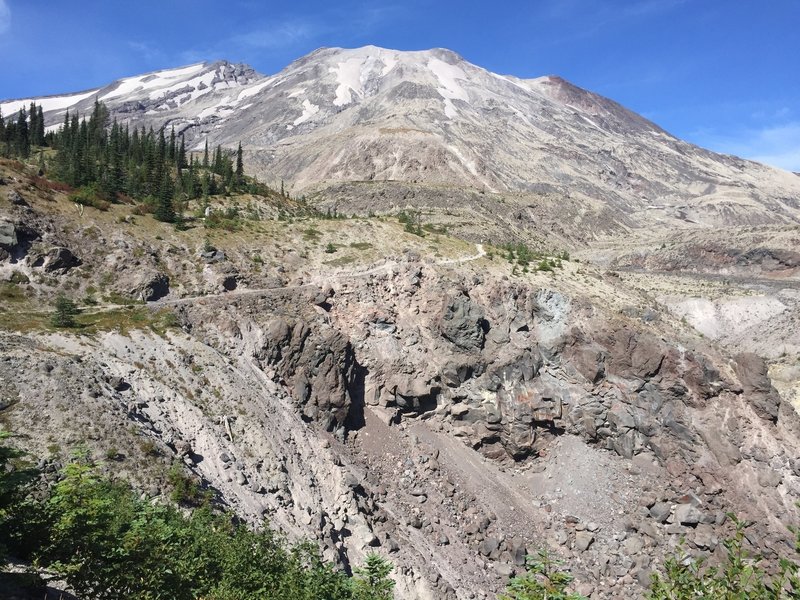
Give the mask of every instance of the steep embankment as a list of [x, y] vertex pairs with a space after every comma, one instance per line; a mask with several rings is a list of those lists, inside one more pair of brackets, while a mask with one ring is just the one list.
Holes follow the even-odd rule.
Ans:
[[[582, 589], [615, 596], [639, 597], [651, 571], [683, 536], [692, 555], [713, 555], [731, 528], [724, 515], [729, 510], [756, 522], [747, 541], [770, 556], [790, 542], [800, 484], [798, 417], [771, 387], [763, 361], [750, 353], [731, 357], [675, 318], [649, 295], [622, 278], [570, 260], [547, 271], [510, 263], [491, 246], [480, 248], [443, 234], [411, 235], [396, 221], [376, 218], [328, 221], [296, 213], [291, 222], [279, 220], [274, 199], [251, 197], [251, 219], [242, 218], [235, 232], [196, 228], [180, 231], [119, 206], [80, 213], [60, 193], [39, 191], [6, 167], [0, 198], [4, 231], [3, 246], [2, 419], [26, 436], [30, 448], [54, 461], [64, 461], [71, 448], [84, 443], [113, 472], [130, 478], [154, 499], [169, 495], [169, 466], [175, 463], [203, 478], [227, 504], [254, 524], [266, 517], [288, 535], [316, 539], [328, 558], [348, 566], [374, 548], [396, 563], [400, 598], [490, 598], [539, 546], [548, 546], [567, 559]], [[55, 331], [47, 325], [48, 303], [59, 290], [99, 303], [81, 315], [78, 331]], [[146, 305], [130, 303], [123, 295], [159, 299]]]

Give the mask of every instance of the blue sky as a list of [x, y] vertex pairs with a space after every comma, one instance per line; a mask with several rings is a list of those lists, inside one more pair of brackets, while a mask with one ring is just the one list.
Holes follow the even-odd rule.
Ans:
[[110, 0], [0, 0], [0, 99], [75, 91], [101, 85], [120, 77], [204, 60], [223, 59], [249, 63], [262, 73], [275, 73], [289, 62], [321, 46], [355, 47], [370, 44], [404, 50], [445, 47], [492, 71], [526, 77], [557, 74], [585, 88], [601, 93], [646, 116], [677, 136], [718, 151], [729, 152], [800, 172], [800, 0], [539, 0], [491, 2], [484, 0], [353, 0], [277, 2], [249, 0], [138, 0], [123, 3]]

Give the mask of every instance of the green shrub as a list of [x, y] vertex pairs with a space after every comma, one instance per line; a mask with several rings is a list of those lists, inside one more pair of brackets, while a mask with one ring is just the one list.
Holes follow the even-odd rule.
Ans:
[[[760, 565], [764, 557], [750, 553], [744, 548], [745, 530], [749, 525], [729, 515], [736, 525], [736, 531], [733, 537], [722, 542], [726, 552], [725, 560], [721, 566], [705, 566], [704, 561], [686, 556], [681, 545], [677, 555], [670, 558], [664, 564], [664, 574], [654, 574], [648, 600], [689, 600], [700, 598], [727, 600], [786, 600], [800, 598], [800, 581], [797, 564], [783, 557], [779, 559], [777, 573], [770, 577]], [[795, 547], [800, 551], [800, 536]]]
[[562, 570], [560, 561], [552, 557], [546, 549], [538, 552], [536, 557], [526, 556], [526, 565], [528, 570], [526, 574], [512, 578], [504, 593], [499, 596], [500, 600], [585, 600], [584, 596], [566, 591], [573, 579], [572, 575]]
[[67, 196], [69, 200], [78, 204], [95, 208], [101, 211], [108, 211], [111, 203], [99, 196], [96, 186], [90, 185], [81, 187]]
[[75, 327], [77, 323], [74, 317], [80, 312], [74, 302], [61, 293], [56, 299], [54, 303], [54, 311], [50, 318], [50, 322], [52, 326], [60, 328], [68, 328]]
[[374, 552], [368, 554], [365, 559], [365, 563], [363, 567], [355, 569], [355, 575], [353, 579], [353, 600], [392, 600], [395, 583], [389, 576], [393, 569], [392, 564]]

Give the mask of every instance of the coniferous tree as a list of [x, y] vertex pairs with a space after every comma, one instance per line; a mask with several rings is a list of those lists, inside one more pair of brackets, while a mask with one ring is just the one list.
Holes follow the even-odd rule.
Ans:
[[16, 137], [15, 144], [17, 154], [23, 158], [28, 158], [30, 151], [30, 140], [27, 114], [24, 107], [19, 110], [19, 112], [16, 129]]
[[178, 151], [177, 160], [177, 167], [179, 170], [185, 168], [187, 165], [186, 155], [185, 142], [183, 136], [181, 136], [180, 146]]
[[208, 145], [208, 141], [206, 138], [205, 143], [204, 152], [202, 165], [205, 169], [209, 167], [209, 158]]
[[236, 177], [240, 184], [244, 175], [244, 163], [242, 160], [242, 142], [239, 142], [239, 146], [236, 150]]
[[165, 171], [162, 176], [159, 193], [157, 207], [154, 215], [156, 219], [165, 222], [175, 222], [176, 218], [173, 202], [173, 185], [169, 174]]
[[44, 122], [43, 109], [40, 104], [37, 108], [37, 129], [36, 136], [39, 141], [39, 145], [45, 145], [45, 136], [46, 138]]
[[38, 125], [38, 111], [35, 102], [31, 102], [28, 112], [29, 116], [29, 137], [31, 146], [38, 146], [42, 143], [37, 139]]

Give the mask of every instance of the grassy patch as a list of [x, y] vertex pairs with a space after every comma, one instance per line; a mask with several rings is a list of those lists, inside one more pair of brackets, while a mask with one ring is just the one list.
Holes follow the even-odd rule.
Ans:
[[349, 255], [345, 255], [340, 257], [323, 262], [323, 264], [330, 266], [337, 267], [345, 266], [356, 262], [355, 257]]
[[317, 241], [322, 234], [319, 230], [313, 228], [309, 228], [303, 231], [303, 238], [308, 241]]
[[367, 250], [372, 248], [373, 246], [371, 243], [367, 242], [354, 242], [350, 244], [350, 248], [351, 247], [358, 250]]

